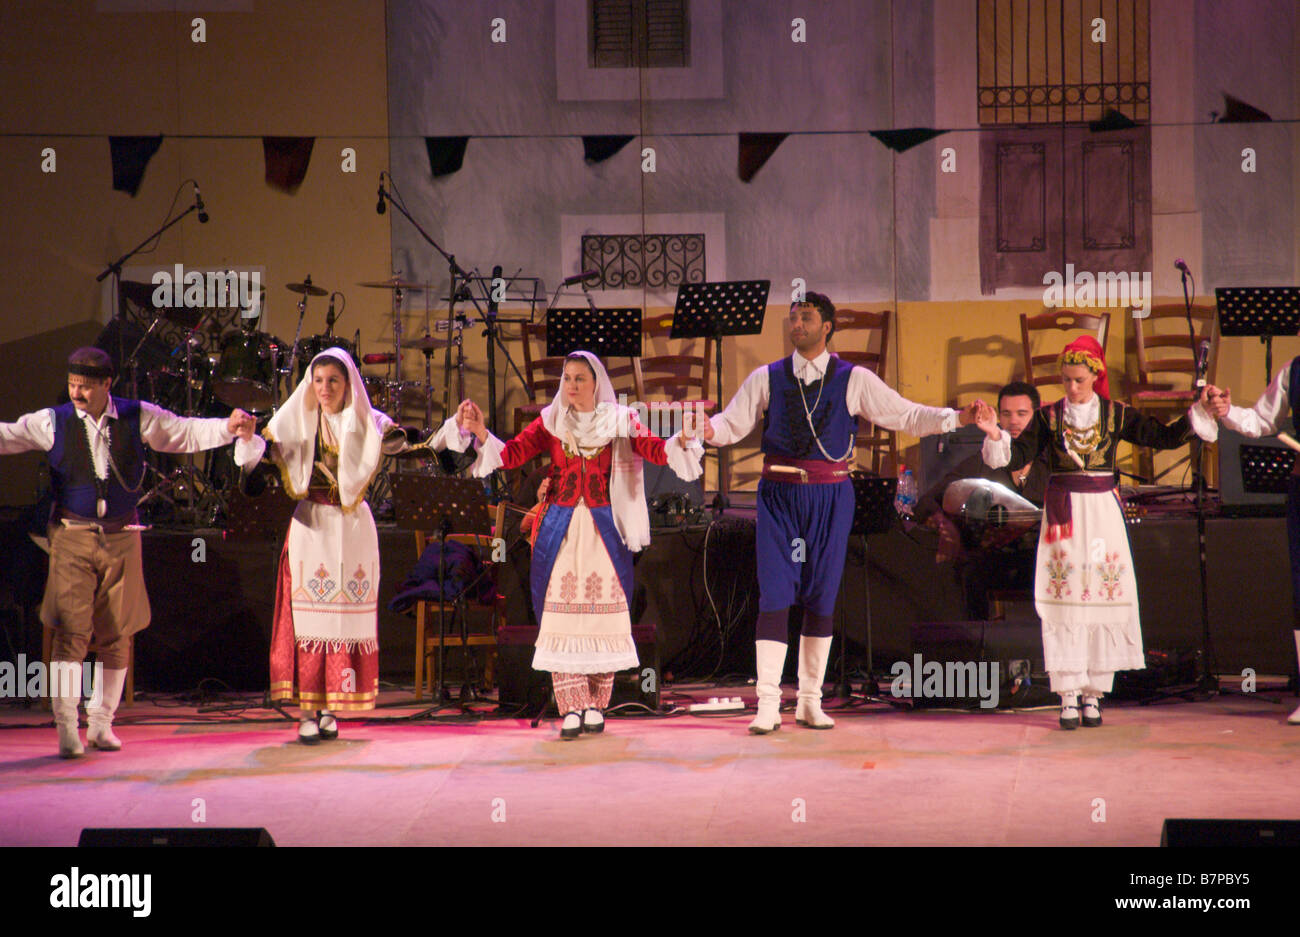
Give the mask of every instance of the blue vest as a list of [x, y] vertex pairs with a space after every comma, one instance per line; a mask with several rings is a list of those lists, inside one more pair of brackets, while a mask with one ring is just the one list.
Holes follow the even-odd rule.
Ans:
[[97, 499], [103, 496], [108, 504], [104, 520], [128, 518], [134, 515], [144, 472], [144, 449], [140, 433], [140, 402], [113, 397], [118, 419], [106, 421], [112, 459], [126, 484], [134, 486], [133, 490], [124, 489], [110, 465], [107, 482], [97, 479], [86, 430], [71, 401], [53, 409], [54, 443], [48, 455], [55, 503], [60, 508], [86, 518], [97, 518]]
[[849, 413], [846, 402], [851, 365], [832, 355], [829, 360], [826, 375], [818, 382], [802, 385], [794, 375], [792, 356], [768, 365], [769, 403], [765, 416], [761, 447], [764, 453], [795, 459], [829, 461], [818, 446], [808, 423], [806, 407], [812, 411], [812, 422], [822, 446], [834, 459], [844, 454], [857, 431], [856, 418]]

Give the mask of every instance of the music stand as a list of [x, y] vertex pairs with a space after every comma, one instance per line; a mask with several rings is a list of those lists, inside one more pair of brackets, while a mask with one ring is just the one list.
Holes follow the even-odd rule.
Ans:
[[1248, 493], [1265, 494], [1286, 494], [1289, 490], [1289, 482], [1295, 463], [1296, 453], [1288, 448], [1242, 445], [1239, 453], [1243, 490]]
[[577, 350], [589, 351], [604, 360], [613, 357], [639, 358], [642, 353], [642, 310], [638, 308], [553, 308], [546, 315], [546, 353], [548, 357], [564, 357]]
[[[482, 480], [473, 478], [439, 477], [410, 473], [396, 473], [391, 476], [394, 517], [398, 529], [422, 532], [437, 532], [440, 544], [439, 563], [439, 643], [437, 688], [431, 688], [431, 706], [410, 718], [418, 719], [435, 713], [446, 706], [447, 695], [445, 689], [446, 609], [448, 598], [442, 591], [446, 582], [446, 540], [452, 533], [492, 538], [491, 523]], [[461, 614], [462, 646], [467, 649], [467, 615]], [[454, 600], [462, 603], [473, 582]], [[417, 650], [424, 656], [425, 647]]]
[[1216, 300], [1220, 321], [1220, 334], [1224, 336], [1258, 336], [1266, 349], [1266, 385], [1272, 381], [1272, 340], [1274, 336], [1293, 336], [1300, 330], [1300, 287], [1220, 287], [1215, 290]]
[[[678, 290], [670, 333], [670, 339], [697, 338], [702, 337], [714, 339], [717, 395], [717, 405], [720, 411], [725, 402], [722, 380], [722, 340], [724, 336], [760, 335], [770, 292], [770, 280], [728, 281], [682, 284]], [[719, 458], [719, 490], [717, 504], [725, 509], [727, 501], [728, 480], [723, 477], [721, 456]]]
[[[867, 685], [864, 689], [864, 698], [870, 702], [890, 702], [877, 697], [873, 670], [872, 625], [869, 580], [868, 535], [886, 533], [893, 525], [897, 515], [894, 505], [898, 482], [897, 478], [873, 476], [856, 469], [848, 476], [854, 490], [854, 517], [849, 536], [861, 537], [863, 552], [863, 580], [865, 596], [867, 664]], [[843, 585], [841, 583], [840, 620], [839, 676], [836, 694], [850, 700], [852, 694], [845, 667], [845, 652], [847, 641], [847, 623], [843, 598]]]

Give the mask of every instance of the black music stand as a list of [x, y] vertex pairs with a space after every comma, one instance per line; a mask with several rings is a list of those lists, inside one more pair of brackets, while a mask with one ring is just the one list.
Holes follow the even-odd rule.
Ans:
[[575, 351], [584, 350], [593, 353], [604, 361], [611, 357], [639, 358], [642, 353], [642, 310], [638, 308], [553, 308], [546, 315], [546, 353], [548, 357], [564, 357]]
[[[419, 719], [436, 713], [447, 705], [447, 696], [445, 688], [446, 610], [448, 598], [440, 592], [446, 581], [446, 539], [454, 533], [490, 538], [493, 534], [482, 479], [445, 477], [408, 473], [396, 473], [391, 477], [395, 524], [401, 530], [437, 533], [440, 545], [439, 564], [439, 626], [438, 683], [431, 691], [431, 707], [409, 718]], [[468, 650], [467, 615], [461, 611], [462, 647]], [[461, 604], [475, 583], [471, 581], [454, 601]], [[472, 700], [472, 693], [467, 695], [462, 687], [462, 708]], [[426, 654], [422, 646], [417, 652]]]
[[1289, 480], [1292, 474], [1297, 453], [1289, 448], [1242, 445], [1239, 454], [1243, 487], [1244, 492], [1260, 494], [1287, 494], [1289, 490]]
[[1221, 336], [1258, 336], [1266, 349], [1266, 385], [1272, 381], [1272, 340], [1274, 336], [1294, 336], [1300, 329], [1300, 287], [1220, 287], [1215, 290]]
[[[864, 687], [864, 699], [870, 702], [891, 702], [876, 696], [876, 687], [873, 669], [872, 626], [869, 580], [868, 535], [886, 533], [893, 525], [897, 516], [894, 504], [898, 482], [896, 478], [874, 476], [856, 469], [849, 476], [854, 492], [854, 517], [849, 536], [861, 537], [863, 552], [863, 580], [865, 595], [867, 665], [867, 683]], [[847, 700], [852, 698], [852, 689], [846, 675], [845, 654], [847, 639], [847, 623], [843, 598], [843, 584], [841, 584], [840, 619], [839, 676], [837, 695]]]
[[[670, 334], [671, 339], [696, 338], [714, 338], [717, 399], [719, 411], [725, 406], [722, 378], [722, 340], [724, 336], [757, 335], [761, 333], [770, 291], [771, 280], [727, 281], [681, 284], [677, 295]], [[726, 508], [729, 504], [725, 494], [729, 486], [723, 475], [721, 457], [719, 463], [719, 490], [714, 507]]]

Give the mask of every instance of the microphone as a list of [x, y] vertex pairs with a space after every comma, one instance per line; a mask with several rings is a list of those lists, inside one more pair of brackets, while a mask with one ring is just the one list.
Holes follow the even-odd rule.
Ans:
[[599, 270], [590, 270], [565, 278], [560, 285], [567, 287], [581, 282], [590, 278], [594, 278], [599, 276]]
[[1201, 341], [1198, 347], [1196, 356], [1195, 369], [1196, 380], [1194, 385], [1198, 388], [1203, 388], [1206, 384], [1206, 376], [1210, 346], [1209, 339]]
[[1187, 265], [1183, 259], [1179, 258], [1174, 261], [1175, 268], [1180, 270], [1184, 274], [1190, 276], [1190, 271]]
[[378, 199], [376, 208], [377, 214], [382, 215], [386, 213], [386, 204], [384, 195], [383, 182], [384, 174], [381, 170], [378, 187]]
[[326, 317], [327, 327], [327, 333], [332, 333], [332, 329], [335, 322], [335, 301], [334, 294], [331, 294], [329, 306]]
[[193, 184], [197, 213], [199, 223], [207, 223], [209, 220], [209, 216], [206, 211], [205, 205], [202, 199], [198, 184], [195, 181]]

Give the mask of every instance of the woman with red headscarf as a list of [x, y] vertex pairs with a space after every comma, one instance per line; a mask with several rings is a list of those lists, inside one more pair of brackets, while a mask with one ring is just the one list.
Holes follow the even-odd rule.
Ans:
[[1193, 432], [1187, 415], [1167, 426], [1110, 397], [1103, 351], [1094, 337], [1082, 337], [1066, 346], [1060, 359], [1065, 398], [1039, 408], [1029, 425], [1015, 441], [999, 430], [991, 408], [984, 407], [977, 422], [986, 434], [982, 455], [989, 466], [1014, 471], [1043, 456], [1050, 472], [1036, 565], [1035, 602], [1042, 623], [1045, 664], [1051, 679], [1051, 689], [1062, 697], [1060, 724], [1063, 729], [1101, 725], [1100, 698], [1111, 689], [1115, 671], [1145, 668], [1135, 574], [1117, 482], [1116, 457], [1119, 441], [1163, 450], [1183, 445]]

